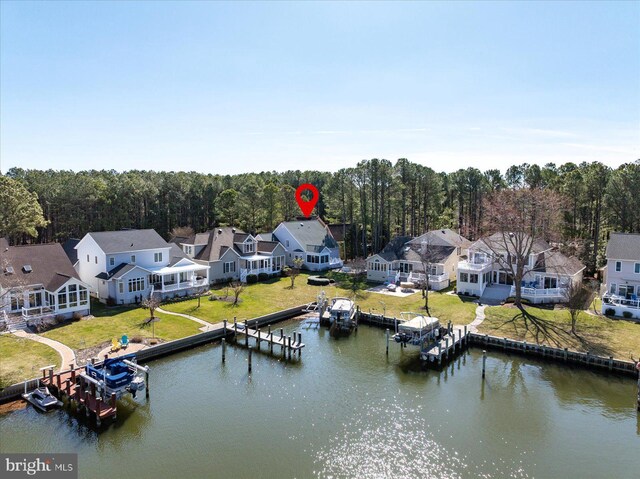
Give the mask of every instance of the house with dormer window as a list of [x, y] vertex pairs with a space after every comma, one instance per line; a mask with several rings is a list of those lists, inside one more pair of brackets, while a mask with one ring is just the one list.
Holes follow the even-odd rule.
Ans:
[[187, 238], [176, 238], [172, 241], [177, 244], [188, 257], [209, 267], [209, 277], [211, 282], [222, 282], [234, 280], [246, 281], [248, 275], [258, 275], [262, 273], [272, 276], [280, 274], [285, 265], [285, 249], [278, 241], [266, 241], [233, 227], [219, 227], [204, 233], [199, 233]]
[[80, 279], [60, 244], [59, 243], [17, 246], [10, 246], [6, 240], [0, 238], [0, 320], [21, 328], [31, 320], [52, 318], [56, 317], [69, 318], [75, 314], [83, 316], [89, 314], [90, 309], [88, 285]]
[[313, 271], [319, 271], [343, 267], [343, 262], [340, 257], [339, 247], [327, 225], [318, 218], [310, 218], [280, 223], [273, 233], [273, 238], [284, 246], [286, 253], [286, 263], [290, 266], [294, 266], [294, 259], [299, 258], [303, 259], [303, 268]]
[[604, 281], [605, 293], [603, 297], [602, 311], [606, 313], [611, 309], [616, 316], [631, 315], [632, 318], [640, 319], [640, 234], [618, 233], [613, 232], [610, 236], [606, 250], [607, 263], [604, 269]]
[[192, 295], [209, 285], [208, 267], [189, 258], [176, 245], [168, 243], [153, 229], [129, 230], [87, 233], [75, 246], [77, 260], [75, 267], [81, 279], [91, 287], [91, 293], [104, 303], [110, 299], [117, 304], [138, 303], [152, 294], [156, 294], [163, 298]]

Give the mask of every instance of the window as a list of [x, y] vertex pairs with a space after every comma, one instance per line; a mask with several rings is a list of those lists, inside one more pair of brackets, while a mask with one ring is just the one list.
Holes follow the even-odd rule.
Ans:
[[115, 264], [115, 258], [110, 256], [109, 261], [110, 266], [114, 266]]
[[82, 286], [79, 286], [79, 295], [80, 303], [82, 304], [86, 304], [88, 300], [88, 292], [86, 288]]
[[94, 257], [95, 263], [96, 264], [98, 264], [98, 260], [97, 256]]
[[236, 271], [235, 264], [235, 262], [231, 261], [233, 262], [225, 262], [223, 265], [223, 273], [232, 273]]
[[119, 286], [119, 293], [122, 294], [124, 293], [124, 284], [121, 280], [118, 284]]
[[615, 266], [615, 270], [616, 272], [620, 272], [621, 270], [621, 263], [620, 261], [616, 261]]
[[87, 262], [90, 262], [90, 256], [91, 255], [87, 254]]
[[469, 282], [472, 283], [478, 283], [478, 274], [474, 273], [471, 273], [469, 276]]
[[640, 274], [640, 263], [635, 263], [634, 267], [634, 271], [636, 274]]
[[185, 244], [184, 249], [185, 253], [188, 255], [192, 255], [193, 253], [192, 246], [186, 245]]
[[286, 246], [288, 249], [290, 245], [289, 240], [286, 240]]
[[610, 287], [610, 293], [612, 294], [616, 294], [617, 288], [617, 286], [614, 282]]
[[460, 273], [460, 282], [468, 282], [468, 274], [466, 273]]
[[145, 282], [144, 278], [134, 278], [128, 280], [128, 290], [131, 294], [131, 292], [143, 291], [145, 288]]
[[154, 253], [154, 262], [159, 263], [157, 262], [162, 262], [162, 252], [157, 252], [159, 253]]
[[618, 295], [622, 297], [627, 299], [631, 299], [631, 296], [634, 292], [634, 288], [633, 286], [625, 285], [620, 285], [618, 291]]
[[321, 256], [321, 263], [328, 263], [329, 261], [329, 260], [328, 256], [324, 255], [325, 256]]
[[58, 308], [61, 309], [66, 309], [67, 307], [67, 289], [66, 287], [61, 289], [58, 293]]
[[131, 258], [131, 263], [135, 263], [136, 259], [136, 256], [135, 255], [131, 255], [130, 260]]
[[545, 277], [544, 282], [544, 288], [547, 289], [552, 288], [556, 288], [557, 286], [557, 279], [553, 277]]
[[73, 307], [77, 306], [78, 299], [77, 290], [77, 285], [73, 284], [68, 286], [68, 290], [69, 292], [68, 297], [68, 301], [69, 307]]

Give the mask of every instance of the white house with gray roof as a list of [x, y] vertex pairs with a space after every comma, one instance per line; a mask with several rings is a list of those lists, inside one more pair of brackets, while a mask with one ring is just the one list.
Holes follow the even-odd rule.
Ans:
[[[483, 302], [488, 303], [502, 301], [515, 294], [514, 280], [510, 272], [509, 263], [515, 262], [514, 249], [501, 233], [496, 233], [475, 242], [470, 246], [467, 259], [458, 263], [457, 293], [481, 297]], [[582, 281], [582, 275], [585, 267], [576, 257], [567, 257], [544, 241], [538, 239], [531, 242], [530, 253], [526, 263], [521, 292], [522, 297], [534, 303], [556, 303], [565, 301], [566, 290], [570, 282], [577, 284]]]
[[425, 280], [424, 262], [428, 269], [430, 289], [437, 291], [447, 288], [451, 282], [456, 280], [458, 260], [465, 254], [470, 243], [467, 239], [449, 229], [439, 229], [430, 231], [413, 239], [408, 236], [398, 237], [391, 241], [382, 251], [367, 258], [367, 280], [374, 282], [387, 283], [399, 283], [404, 282], [419, 283]]
[[263, 240], [233, 227], [220, 227], [203, 233], [199, 233], [186, 238], [176, 238], [172, 241], [178, 244], [187, 257], [209, 266], [209, 278], [211, 282], [221, 282], [235, 280], [246, 282], [248, 276], [264, 274], [271, 276], [279, 275], [284, 267], [286, 251], [279, 242]]
[[177, 245], [167, 243], [154, 229], [129, 230], [87, 233], [75, 246], [77, 257], [75, 267], [81, 279], [91, 287], [91, 293], [104, 303], [110, 298], [117, 304], [137, 303], [153, 294], [158, 294], [163, 298], [190, 295], [209, 285], [208, 273], [209, 268], [188, 258]]
[[273, 239], [281, 243], [286, 251], [286, 264], [293, 267], [295, 258], [303, 258], [303, 268], [313, 271], [321, 271], [335, 268], [339, 268], [343, 266], [338, 245], [327, 226], [318, 217], [280, 223], [273, 233]]
[[613, 232], [610, 236], [606, 250], [607, 263], [604, 269], [604, 283], [606, 292], [603, 297], [602, 311], [606, 313], [612, 310], [616, 316], [630, 316], [640, 320], [640, 234], [618, 233]]
[[19, 246], [10, 246], [6, 240], [0, 237], [0, 320], [15, 326], [24, 326], [25, 322], [59, 316], [68, 319], [74, 314], [83, 315], [89, 314], [90, 307], [88, 290], [89, 286], [80, 279], [60, 244], [55, 243]]

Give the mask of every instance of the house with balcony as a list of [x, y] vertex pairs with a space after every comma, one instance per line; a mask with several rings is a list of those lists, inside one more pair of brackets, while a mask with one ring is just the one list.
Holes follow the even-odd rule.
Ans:
[[602, 312], [610, 314], [612, 309], [614, 315], [640, 319], [640, 234], [620, 233], [611, 233], [606, 250], [607, 263], [604, 269], [604, 276], [603, 281], [606, 293], [603, 295]]
[[273, 233], [273, 240], [281, 243], [286, 252], [285, 262], [289, 266], [294, 266], [294, 259], [299, 258], [303, 260], [302, 268], [313, 271], [323, 271], [336, 268], [340, 268], [344, 265], [340, 255], [339, 247], [328, 226], [318, 218], [313, 217], [306, 219], [301, 219], [280, 223]]
[[279, 242], [260, 239], [233, 227], [220, 227], [203, 233], [199, 233], [187, 238], [179, 238], [172, 240], [177, 243], [187, 257], [201, 264], [207, 265], [209, 269], [209, 278], [211, 282], [224, 282], [234, 280], [246, 282], [247, 276], [265, 274], [272, 276], [280, 274], [285, 265], [285, 249]]
[[[489, 303], [502, 301], [515, 294], [515, 287], [510, 265], [516, 261], [515, 249], [507, 238], [500, 233], [496, 233], [475, 242], [469, 247], [468, 258], [458, 263], [457, 293], [480, 297], [483, 302]], [[577, 284], [581, 282], [585, 267], [576, 257], [568, 257], [542, 240], [534, 240], [531, 245], [524, 269], [521, 293], [523, 298], [535, 303], [556, 303], [565, 301], [566, 291], [570, 282]], [[525, 235], [521, 240], [531, 242]]]
[[462, 255], [466, 254], [470, 242], [465, 238], [449, 229], [432, 230], [416, 238], [405, 236], [398, 237], [391, 241], [381, 252], [367, 258], [367, 280], [373, 282], [398, 284], [403, 283], [422, 283], [425, 279], [425, 264], [428, 270], [430, 289], [437, 291], [447, 288], [451, 281], [456, 280], [458, 263]]
[[76, 314], [84, 316], [90, 313], [89, 292], [89, 285], [81, 280], [65, 253], [61, 245], [56, 243], [19, 246], [10, 246], [6, 240], [0, 238], [0, 320], [19, 326], [36, 319], [45, 319], [58, 317], [69, 318]]
[[153, 229], [144, 230], [128, 230], [87, 233], [75, 246], [77, 260], [75, 267], [80, 279], [90, 286], [91, 293], [102, 302], [112, 301], [117, 304], [125, 304], [138, 303], [152, 294], [165, 298], [193, 295], [209, 286], [208, 266], [197, 262], [187, 257], [177, 245], [168, 243]]

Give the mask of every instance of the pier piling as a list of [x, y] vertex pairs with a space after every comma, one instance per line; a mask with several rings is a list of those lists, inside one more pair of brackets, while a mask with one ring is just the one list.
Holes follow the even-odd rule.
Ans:
[[248, 322], [246, 321], [244, 322], [245, 340], [245, 346], [249, 347], [249, 335], [247, 334], [246, 333], [248, 329]]
[[483, 354], [482, 373], [482, 378], [485, 379], [486, 363], [486, 356], [487, 358], [486, 350], [483, 350]]
[[248, 373], [250, 374], [252, 371], [252, 349], [249, 345], [248, 350]]
[[260, 328], [257, 328], [256, 330], [257, 332], [256, 343], [258, 351], [260, 348], [261, 335]]
[[389, 353], [389, 347], [390, 331], [388, 327], [386, 330], [386, 353], [387, 357]]
[[146, 399], [149, 399], [150, 392], [149, 377], [149, 368], [147, 368], [147, 370], [145, 372], [145, 393]]
[[226, 346], [226, 342], [225, 338], [222, 338], [222, 362], [224, 365], [225, 361]]

